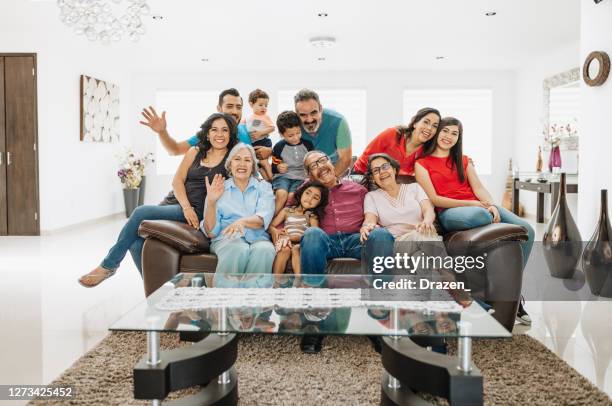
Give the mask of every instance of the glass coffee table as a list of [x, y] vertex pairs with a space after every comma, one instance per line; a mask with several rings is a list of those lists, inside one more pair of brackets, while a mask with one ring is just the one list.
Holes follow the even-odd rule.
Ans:
[[[195, 395], [171, 403], [179, 405], [235, 405], [238, 400], [238, 380], [234, 365], [237, 358], [237, 334], [334, 335], [358, 335], [380, 337], [383, 371], [381, 385], [381, 404], [423, 404], [424, 400], [414, 392], [424, 392], [447, 398], [450, 404], [483, 404], [483, 381], [480, 372], [471, 359], [471, 339], [476, 338], [508, 338], [512, 335], [480, 306], [463, 293], [444, 290], [434, 292], [412, 291], [398, 282], [406, 278], [398, 276], [328, 275], [310, 278], [305, 274], [299, 282], [289, 275], [185, 273], [177, 275], [109, 327], [113, 331], [141, 331], [147, 333], [148, 351], [134, 368], [134, 398], [151, 400], [152, 405], [160, 405], [170, 392], [199, 385], [203, 388]], [[178, 332], [182, 340], [193, 341], [193, 345], [166, 351], [160, 351], [160, 332]], [[432, 351], [432, 347], [444, 346], [446, 339], [458, 339], [457, 357]], [[381, 280], [396, 283], [387, 292], [372, 287], [381, 285]]]

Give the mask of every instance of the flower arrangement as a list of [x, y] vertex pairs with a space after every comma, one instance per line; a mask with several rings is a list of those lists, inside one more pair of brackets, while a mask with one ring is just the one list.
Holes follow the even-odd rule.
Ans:
[[544, 126], [542, 133], [546, 144], [545, 150], [551, 150], [558, 147], [562, 144], [567, 145], [567, 149], [573, 150], [578, 148], [578, 132], [576, 120], [573, 121], [565, 123], [552, 123], [549, 127]]
[[142, 155], [137, 154], [130, 149], [126, 149], [124, 153], [119, 156], [119, 169], [117, 174], [120, 179], [124, 189], [135, 189], [139, 187], [142, 181], [147, 164], [155, 162], [153, 153], [149, 153]]

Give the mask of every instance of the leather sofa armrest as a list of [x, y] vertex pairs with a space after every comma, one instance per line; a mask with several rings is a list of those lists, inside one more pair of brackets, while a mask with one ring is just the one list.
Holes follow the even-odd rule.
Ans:
[[197, 230], [187, 224], [179, 222], [166, 220], [147, 220], [142, 222], [139, 228], [139, 236], [146, 239], [152, 238], [160, 241], [178, 250], [183, 254], [208, 253], [210, 248], [210, 241], [199, 229]]
[[523, 227], [517, 225], [502, 223], [494, 223], [488, 225], [467, 230], [461, 231], [451, 232], [444, 235], [444, 240], [447, 251], [450, 255], [460, 255], [468, 253], [474, 254], [479, 252], [483, 252], [490, 249], [501, 242], [527, 241], [528, 237], [527, 232]]

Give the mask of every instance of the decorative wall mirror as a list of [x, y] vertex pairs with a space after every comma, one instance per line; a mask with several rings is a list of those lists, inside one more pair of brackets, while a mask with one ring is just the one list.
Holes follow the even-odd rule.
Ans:
[[605, 52], [599, 51], [594, 51], [589, 54], [585, 60], [583, 68], [583, 78], [586, 84], [590, 86], [600, 86], [607, 80], [610, 70], [610, 61], [609, 57]]
[[[548, 163], [552, 161], [554, 166], [558, 167], [558, 171], [569, 173], [578, 173], [578, 148], [579, 144], [578, 119], [580, 112], [580, 68], [577, 67], [545, 79], [543, 83], [543, 128], [544, 142], [543, 149], [549, 155], [544, 158], [544, 166], [548, 168]], [[552, 150], [557, 147], [556, 151]]]

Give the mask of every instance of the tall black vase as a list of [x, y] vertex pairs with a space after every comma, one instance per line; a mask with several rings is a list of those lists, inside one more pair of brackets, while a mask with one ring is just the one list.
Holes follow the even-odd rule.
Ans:
[[586, 275], [586, 279], [592, 293], [599, 296], [610, 298], [612, 297], [612, 229], [608, 215], [607, 208], [607, 189], [601, 190], [601, 203], [599, 219], [594, 233], [586, 246], [582, 256], [582, 265]]
[[581, 237], [567, 204], [566, 195], [566, 174], [561, 172], [560, 187], [558, 201], [555, 208], [543, 237], [543, 251], [550, 273], [553, 277], [567, 279], [573, 278], [582, 251], [581, 246]]
[[133, 189], [123, 189], [124, 200], [125, 210], [126, 217], [130, 217], [135, 208], [138, 206], [139, 188], [135, 188]]

